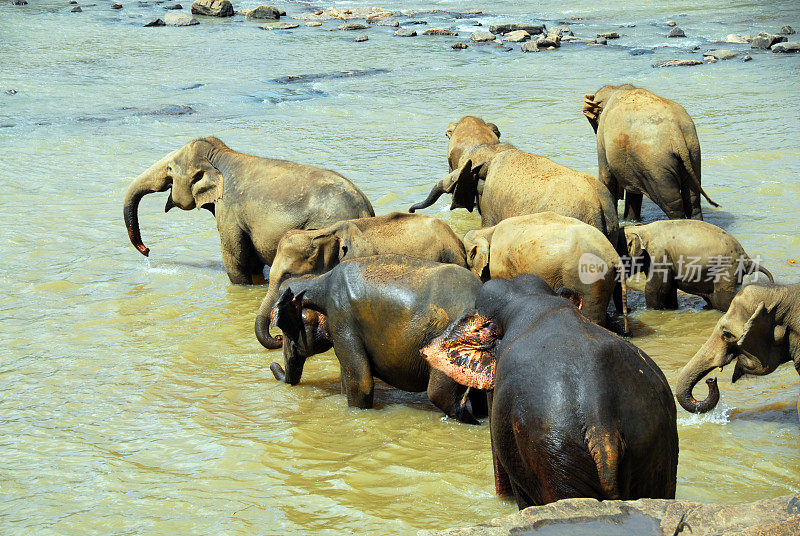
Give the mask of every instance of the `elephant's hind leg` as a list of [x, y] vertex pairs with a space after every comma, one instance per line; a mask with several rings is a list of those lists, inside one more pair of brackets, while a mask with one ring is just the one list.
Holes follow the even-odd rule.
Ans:
[[641, 221], [641, 208], [644, 194], [627, 191], [625, 193], [625, 207], [623, 219], [628, 220], [637, 221]]
[[254, 283], [255, 278], [259, 283], [263, 283], [263, 271], [265, 264], [261, 262], [249, 235], [241, 230], [230, 233], [221, 233], [221, 247], [223, 264], [231, 282], [235, 284], [249, 285]]
[[651, 270], [648, 275], [648, 279], [645, 285], [645, 298], [647, 307], [654, 309], [678, 309], [677, 292], [677, 285], [674, 272], [670, 269], [665, 270], [660, 268], [654, 271], [651, 265]]
[[684, 214], [687, 219], [693, 219], [703, 221], [703, 218], [701, 204], [701, 196], [692, 182], [688, 180], [683, 184], [681, 192], [684, 208]]

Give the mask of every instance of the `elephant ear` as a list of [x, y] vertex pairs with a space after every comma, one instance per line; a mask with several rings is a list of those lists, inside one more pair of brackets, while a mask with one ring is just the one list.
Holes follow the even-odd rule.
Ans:
[[302, 301], [305, 291], [300, 292], [296, 297], [289, 287], [287, 288], [280, 297], [274, 308], [274, 322], [277, 327], [281, 329], [288, 338], [293, 341], [297, 341], [301, 334], [305, 335], [305, 331], [302, 328], [303, 317], [302, 316]]
[[443, 332], [420, 351], [430, 366], [443, 372], [459, 384], [480, 389], [494, 389], [496, 360], [495, 349], [502, 337], [501, 328], [488, 317], [482, 316], [475, 309], [466, 312]]
[[211, 164], [205, 157], [201, 162], [193, 177], [191, 189], [197, 208], [201, 208], [205, 205], [214, 203], [223, 197], [223, 176], [221, 172]]
[[640, 257], [643, 255], [645, 248], [643, 241], [640, 235], [631, 229], [625, 229], [627, 244], [628, 254], [632, 259]]
[[772, 315], [768, 312], [764, 302], [760, 302], [753, 313], [744, 326], [742, 334], [737, 343], [739, 347], [746, 351], [750, 349], [762, 348], [766, 345], [772, 345], [775, 336], [774, 325]]
[[321, 273], [330, 270], [340, 262], [349, 249], [340, 236], [334, 233], [329, 232], [325, 232], [313, 238], [311, 243], [313, 250], [312, 256], [316, 259], [316, 269]]
[[459, 122], [456, 121], [449, 123], [446, 130], [446, 134], [447, 138], [451, 138], [454, 131], [458, 124], [458, 123]]
[[457, 172], [452, 201], [450, 209], [460, 208], [464, 208], [471, 212], [473, 211], [477, 198], [477, 186], [480, 172], [485, 164], [481, 164], [473, 168], [472, 160], [468, 159]]
[[498, 138], [499, 139], [501, 135], [499, 129], [496, 124], [489, 122], [486, 123], [487, 126]]
[[602, 109], [600, 102], [594, 100], [595, 94], [584, 95], [583, 105], [582, 109], [583, 113], [595, 129], [596, 130], [599, 119]]
[[486, 281], [490, 279], [490, 274], [488, 269], [490, 252], [490, 245], [486, 239], [478, 239], [471, 249], [469, 257], [470, 261], [470, 268], [481, 280]]

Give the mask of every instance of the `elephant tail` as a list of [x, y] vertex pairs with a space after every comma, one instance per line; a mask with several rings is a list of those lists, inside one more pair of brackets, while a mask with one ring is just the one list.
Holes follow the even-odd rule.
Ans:
[[618, 479], [620, 463], [623, 457], [625, 448], [624, 442], [617, 430], [609, 431], [596, 425], [592, 425], [586, 430], [585, 440], [597, 469], [603, 499], [615, 500], [621, 498]]
[[719, 207], [720, 205], [712, 200], [705, 191], [702, 186], [699, 178], [695, 172], [688, 154], [688, 150], [684, 143], [683, 146], [677, 151], [680, 158], [681, 162], [687, 173], [691, 178], [693, 182], [700, 192], [712, 206]]
[[758, 262], [750, 259], [750, 265], [749, 269], [753, 272], [761, 272], [769, 279], [771, 283], [774, 283], [774, 278], [770, 271]]

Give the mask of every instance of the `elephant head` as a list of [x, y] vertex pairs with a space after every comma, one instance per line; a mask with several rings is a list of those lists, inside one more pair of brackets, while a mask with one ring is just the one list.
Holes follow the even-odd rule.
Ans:
[[337, 225], [323, 230], [290, 230], [279, 242], [274, 260], [270, 268], [268, 291], [261, 304], [255, 322], [255, 333], [258, 340], [265, 348], [272, 349], [280, 348], [282, 343], [281, 337], [272, 337], [269, 332], [271, 310], [276, 304], [281, 283], [289, 278], [309, 274], [321, 274], [330, 270], [351, 254], [351, 237], [355, 225]]
[[631, 277], [641, 271], [645, 271], [649, 270], [650, 256], [648, 252], [649, 242], [649, 237], [644, 226], [624, 226], [620, 235], [618, 251], [623, 262], [627, 277]]
[[595, 132], [597, 132], [600, 115], [611, 99], [618, 91], [623, 90], [635, 89], [633, 85], [628, 84], [618, 86], [605, 86], [599, 90], [594, 94], [590, 94], [584, 95], [584, 101], [582, 110]]
[[500, 133], [499, 129], [494, 123], [486, 122], [479, 118], [472, 116], [465, 116], [460, 120], [449, 124], [446, 131], [446, 135], [450, 140], [448, 148], [448, 160], [451, 172], [458, 167], [462, 156], [474, 148], [484, 145], [493, 145], [499, 143]]
[[[781, 364], [792, 359], [787, 326], [779, 315], [781, 307], [771, 296], [776, 287], [749, 285], [737, 294], [726, 313], [718, 322], [711, 336], [689, 362], [684, 366], [679, 375], [676, 388], [677, 399], [683, 408], [690, 412], [701, 413], [709, 411], [715, 407], [719, 399], [719, 391], [716, 385], [716, 379], [709, 379], [709, 397], [699, 402], [692, 395], [693, 387], [705, 376], [717, 367], [721, 368], [736, 360], [732, 381], [736, 381], [745, 374], [764, 375], [771, 373]], [[796, 355], [796, 366], [800, 367], [800, 355]]]
[[326, 351], [332, 347], [332, 342], [329, 335], [326, 315], [303, 306], [303, 298], [304, 292], [300, 292], [295, 296], [289, 287], [282, 294], [275, 307], [273, 316], [275, 323], [287, 336], [283, 342], [283, 350], [285, 370], [277, 363], [272, 362], [270, 369], [277, 380], [292, 385], [299, 384], [305, 363], [308, 357]]
[[466, 233], [463, 240], [465, 248], [467, 260], [467, 266], [484, 282], [490, 280], [489, 261], [491, 236], [494, 228], [487, 229], [473, 230]]
[[131, 242], [146, 257], [150, 250], [142, 242], [138, 220], [138, 204], [143, 196], [155, 192], [163, 192], [171, 189], [165, 208], [166, 212], [176, 206], [184, 210], [190, 210], [194, 208], [206, 208], [214, 212], [214, 203], [223, 197], [223, 175], [212, 163], [211, 158], [217, 151], [228, 148], [218, 138], [206, 138], [192, 141], [179, 150], [173, 151], [157, 162], [133, 181], [127, 190], [124, 203], [124, 218]]

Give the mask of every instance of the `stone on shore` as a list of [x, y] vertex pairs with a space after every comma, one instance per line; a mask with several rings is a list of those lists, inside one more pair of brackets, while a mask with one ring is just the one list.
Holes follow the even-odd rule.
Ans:
[[199, 15], [218, 17], [230, 17], [234, 15], [234, 10], [230, 0], [196, 0], [191, 7], [191, 13]]
[[796, 41], [788, 42], [782, 42], [774, 44], [771, 49], [773, 53], [791, 53], [800, 52], [800, 42]]
[[718, 60], [728, 60], [740, 55], [740, 53], [733, 52], [729, 50], [725, 49], [718, 49], [720, 50], [715, 50], [704, 53], [704, 57], [712, 57]]
[[170, 12], [164, 15], [163, 21], [166, 26], [171, 26], [173, 27], [199, 25], [199, 21], [193, 17], [189, 15], [181, 13]]
[[347, 23], [338, 27], [338, 30], [349, 31], [363, 30], [368, 28], [368, 26], [364, 24], [358, 23]]
[[682, 29], [678, 27], [674, 27], [667, 35], [667, 37], [672, 38], [677, 38], [686, 37], [685, 33]]
[[593, 534], [665, 535], [670, 536], [679, 532], [677, 528], [682, 519], [691, 529], [682, 532], [700, 536], [724, 535], [757, 536], [797, 536], [800, 532], [800, 508], [792, 508], [800, 499], [800, 494], [796, 494], [744, 504], [728, 505], [706, 504], [683, 500], [643, 499], [632, 501], [609, 500], [600, 502], [594, 499], [567, 499], [542, 506], [529, 507], [519, 512], [487, 521], [476, 526], [436, 531], [420, 531], [420, 536], [496, 536], [552, 534]]
[[407, 28], [398, 28], [394, 33], [395, 36], [404, 37], [410, 37], [417, 36], [417, 32], [414, 30]]
[[248, 20], [277, 20], [286, 15], [285, 11], [279, 9], [270, 5], [262, 5], [245, 12], [245, 18]]
[[476, 31], [472, 33], [470, 40], [474, 42], [479, 43], [495, 41], [496, 38], [494, 34], [484, 31]]
[[603, 33], [599, 33], [595, 36], [598, 38], [614, 39], [618, 39], [620, 36], [618, 32], [607, 32]]
[[267, 30], [288, 30], [298, 28], [300, 24], [293, 22], [282, 22], [278, 22], [268, 23], [259, 27], [262, 29]]
[[780, 35], [770, 34], [765, 32], [761, 32], [752, 40], [751, 44], [751, 48], [756, 49], [770, 49], [774, 44], [787, 41], [787, 37]]
[[676, 59], [670, 60], [652, 65], [655, 67], [686, 66], [700, 65], [704, 62], [697, 60]]
[[533, 52], [539, 52], [539, 48], [536, 41], [535, 40], [531, 40], [526, 42], [521, 45], [521, 51], [526, 53]]
[[157, 27], [164, 26], [166, 25], [164, 21], [160, 18], [155, 18], [144, 24], [144, 27]]
[[431, 28], [424, 31], [422, 35], [446, 36], [456, 36], [459, 34], [453, 30], [438, 28]]
[[339, 8], [332, 7], [327, 9], [310, 12], [305, 12], [292, 17], [296, 19], [305, 21], [310, 20], [322, 21], [331, 20], [341, 20], [345, 21], [355, 19], [370, 19], [382, 16], [390, 16], [395, 15], [394, 11], [378, 7], [355, 7]]
[[750, 42], [746, 37], [735, 34], [728, 34], [725, 39], [725, 43], [726, 42], [730, 43], [745, 44]]
[[507, 23], [505, 24], [500, 24], [490, 25], [489, 31], [494, 34], [505, 34], [514, 31], [523, 30], [527, 32], [531, 35], [540, 34], [545, 32], [545, 26], [542, 24], [529, 24]]
[[778, 34], [785, 35], [790, 35], [795, 34], [795, 30], [790, 26], [789, 25], [785, 25], [779, 30]]
[[515, 30], [504, 35], [502, 40], [509, 42], [523, 42], [528, 40], [532, 37], [527, 31], [523, 30]]

